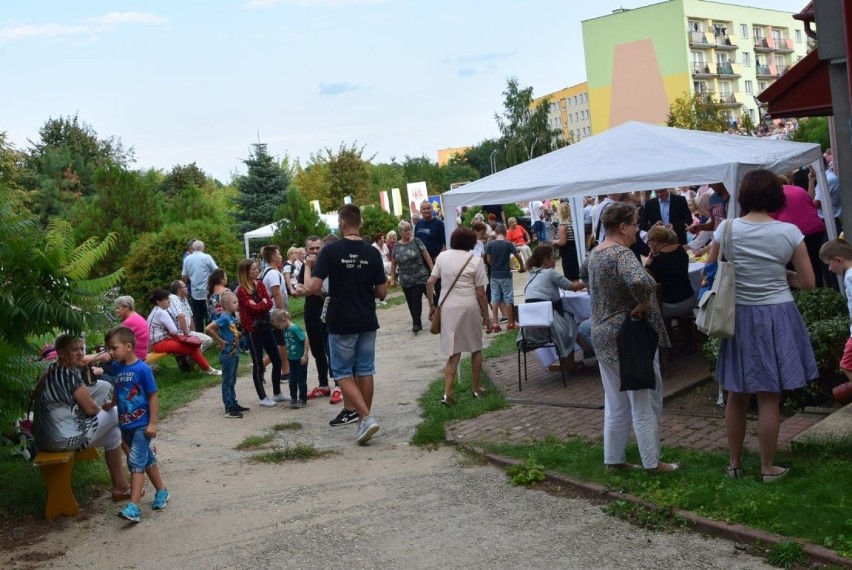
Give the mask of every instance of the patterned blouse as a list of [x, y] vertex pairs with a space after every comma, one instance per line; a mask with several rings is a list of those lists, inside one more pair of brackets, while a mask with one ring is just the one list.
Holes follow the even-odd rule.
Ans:
[[659, 335], [659, 346], [670, 347], [669, 341], [656, 299], [656, 281], [643, 270], [643, 266], [629, 248], [619, 245], [614, 245], [604, 249], [596, 249], [588, 256], [581, 269], [581, 279], [587, 283], [591, 298], [592, 342], [598, 359], [613, 364], [618, 363], [617, 337], [626, 318], [632, 308], [638, 304], [650, 301], [652, 308], [648, 318], [651, 325]]
[[404, 288], [419, 284], [426, 284], [430, 274], [423, 257], [422, 252], [426, 251], [425, 246], [419, 238], [415, 238], [407, 243], [398, 241], [394, 247], [393, 258], [397, 265], [399, 281], [400, 286]]

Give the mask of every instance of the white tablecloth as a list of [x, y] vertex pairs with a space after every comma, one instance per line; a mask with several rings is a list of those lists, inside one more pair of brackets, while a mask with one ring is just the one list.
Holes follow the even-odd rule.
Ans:
[[689, 265], [689, 278], [694, 292], [696, 296], [701, 287], [701, 272], [704, 267], [704, 262], [691, 262]]
[[574, 315], [574, 319], [578, 324], [589, 318], [591, 314], [591, 304], [589, 295], [587, 291], [574, 292], [561, 290], [563, 310], [569, 312]]

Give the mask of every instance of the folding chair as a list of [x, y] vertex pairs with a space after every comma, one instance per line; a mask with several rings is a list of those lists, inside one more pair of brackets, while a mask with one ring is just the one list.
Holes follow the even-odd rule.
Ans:
[[[521, 356], [523, 353], [523, 382], [527, 381], [527, 353], [542, 348], [552, 347], [557, 348], [552, 335], [553, 311], [552, 302], [533, 302], [517, 305], [519, 330], [517, 343], [518, 365], [518, 384], [519, 392], [522, 391], [521, 362]], [[560, 371], [564, 387], [567, 387], [567, 376], [565, 368], [560, 357]]]

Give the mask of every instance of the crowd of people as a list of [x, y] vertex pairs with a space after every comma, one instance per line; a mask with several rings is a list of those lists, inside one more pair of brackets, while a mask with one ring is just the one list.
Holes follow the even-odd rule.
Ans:
[[[742, 454], [748, 404], [755, 394], [759, 409], [760, 481], [771, 482], [787, 475], [789, 467], [773, 463], [779, 428], [781, 391], [800, 387], [817, 376], [815, 360], [803, 322], [790, 291], [831, 284], [824, 274], [844, 276], [852, 314], [852, 247], [841, 239], [826, 243], [820, 200], [830, 199], [839, 217], [839, 187], [831, 167], [826, 193], [807, 170], [783, 178], [762, 169], [747, 174], [736, 196], [743, 216], [727, 221], [729, 194], [723, 184], [612, 195], [586, 201], [582, 216], [585, 236], [577, 236], [567, 201], [548, 200], [527, 205], [535, 217], [528, 230], [497, 207], [487, 206], [448, 236], [430, 201], [423, 201], [416, 216], [365, 241], [359, 207], [350, 204], [339, 209], [339, 234], [307, 237], [303, 247], [289, 247], [286, 261], [277, 245], [263, 246], [259, 258], [240, 261], [235, 286], [197, 239], [190, 242], [177, 280], [151, 294], [152, 309], [147, 319], [137, 313], [134, 298], [124, 295], [115, 299], [115, 312], [122, 323], [105, 334], [106, 349], [86, 356], [82, 339], [62, 334], [56, 341], [53, 361], [36, 387], [34, 435], [39, 449], [61, 451], [103, 446], [115, 501], [129, 501], [120, 516], [138, 523], [143, 482], [146, 473], [156, 490], [152, 509], [164, 509], [169, 499], [151, 441], [157, 434], [158, 410], [157, 387], [148, 359], [151, 353], [176, 355], [187, 368], [194, 362], [203, 372], [220, 376], [225, 418], [240, 418], [251, 409], [238, 403], [235, 387], [241, 353], [249, 353], [258, 406], [271, 408], [285, 402], [299, 410], [311, 399], [328, 397], [344, 406], [329, 425], [357, 424], [356, 442], [366, 445], [381, 429], [373, 413], [377, 312], [390, 287], [400, 284], [409, 310], [412, 335], [422, 331], [424, 296], [441, 353], [445, 355], [443, 405], [455, 405], [458, 364], [463, 353], [471, 354], [471, 397], [482, 398], [483, 334], [518, 329], [514, 314], [516, 273], [525, 273], [524, 302], [553, 303], [558, 368], [577, 372], [583, 361], [575, 361], [575, 344], [596, 357], [605, 394], [604, 465], [613, 470], [643, 469], [650, 474], [677, 470], [679, 464], [661, 461], [659, 422], [662, 409], [662, 380], [657, 349], [670, 346], [665, 320], [693, 311], [697, 298], [687, 274], [690, 257], [706, 253], [709, 268], [723, 255], [736, 265], [736, 333], [721, 342], [716, 375], [727, 394], [725, 426], [730, 454], [726, 474], [734, 479], [744, 476]], [[655, 335], [652, 388], [621, 390], [624, 355], [618, 337], [626, 321], [643, 318]], [[591, 318], [578, 323], [562, 304], [563, 291], [589, 291]], [[289, 297], [304, 297], [304, 328], [293, 322], [289, 312]], [[642, 466], [628, 463], [625, 450], [632, 430], [636, 435]], [[852, 379], [852, 337], [840, 366]], [[203, 352], [215, 344], [221, 369], [213, 368]], [[308, 362], [313, 357], [318, 385], [308, 391]], [[589, 249], [585, 263], [578, 264], [577, 240]], [[121, 470], [124, 456], [132, 476], [129, 483]], [[265, 373], [270, 366], [272, 394], [267, 393]]]

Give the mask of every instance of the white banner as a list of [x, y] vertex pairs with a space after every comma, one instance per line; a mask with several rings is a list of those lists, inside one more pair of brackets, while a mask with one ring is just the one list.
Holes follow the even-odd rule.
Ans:
[[321, 207], [320, 204], [319, 200], [314, 200], [310, 202], [313, 207], [317, 213], [318, 215], [322, 215]]
[[383, 210], [387, 212], [390, 212], [388, 197], [388, 191], [380, 191], [380, 203]]
[[391, 194], [393, 201], [393, 214], [397, 216], [403, 216], [403, 203], [401, 197], [400, 188], [391, 188]]
[[428, 193], [425, 181], [410, 183], [407, 184], [408, 201], [410, 214], [414, 214], [415, 212], [419, 212], [420, 204], [424, 201], [428, 199]]

